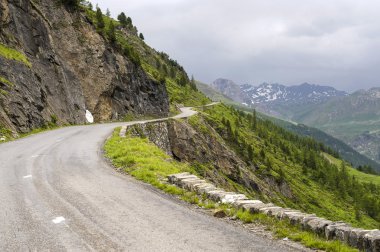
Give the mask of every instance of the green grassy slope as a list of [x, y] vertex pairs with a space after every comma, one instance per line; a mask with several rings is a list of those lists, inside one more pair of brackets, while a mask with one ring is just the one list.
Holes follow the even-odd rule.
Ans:
[[348, 145], [342, 141], [338, 139], [331, 136], [323, 131], [316, 128], [310, 127], [306, 125], [293, 123], [279, 119], [263, 115], [260, 115], [264, 118], [272, 121], [276, 124], [288, 130], [301, 136], [310, 137], [324, 144], [339, 153], [340, 157], [351, 164], [356, 167], [361, 166], [371, 166], [375, 170], [380, 172], [380, 164], [361, 154]]
[[[354, 168], [353, 168], [348, 164], [346, 163], [345, 165], [347, 166], [348, 172], [350, 175], [355, 176], [358, 181], [365, 183], [372, 183], [377, 186], [380, 186], [380, 176], [371, 174], [367, 174], [359, 171]], [[343, 161], [340, 159], [338, 159], [328, 154], [324, 153], [323, 155], [331, 162], [337, 166], [340, 167], [344, 161]]]
[[[380, 191], [380, 187], [352, 179], [346, 169], [342, 169], [326, 160], [321, 154], [328, 150], [322, 145], [312, 140], [298, 137], [268, 121], [257, 120], [256, 127], [252, 127], [252, 117], [225, 106], [221, 105], [214, 108], [205, 109], [202, 116], [211, 124], [239, 155], [249, 163], [253, 163], [255, 167], [254, 173], [264, 181], [274, 181], [280, 186], [285, 182], [290, 188], [292, 196], [286, 196], [282, 194], [272, 196], [271, 200], [282, 205], [303, 210], [310, 213], [316, 213], [321, 216], [334, 220], [343, 220], [358, 226], [373, 228], [379, 227], [380, 215], [379, 217], [380, 203], [376, 196]], [[253, 154], [249, 153], [249, 146], [253, 148]]]

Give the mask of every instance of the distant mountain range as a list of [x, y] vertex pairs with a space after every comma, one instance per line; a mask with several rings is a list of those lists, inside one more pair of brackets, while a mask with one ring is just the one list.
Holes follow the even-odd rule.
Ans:
[[[283, 118], [288, 120], [293, 118], [298, 113], [297, 108], [300, 106], [307, 106], [314, 105], [325, 102], [333, 97], [341, 97], [348, 96], [348, 93], [343, 91], [339, 91], [332, 87], [318, 85], [305, 83], [295, 86], [287, 86], [275, 83], [274, 84], [264, 83], [258, 86], [250, 85], [251, 84], [238, 85], [231, 80], [221, 79], [217, 79], [210, 85], [216, 90], [235, 101], [240, 102], [250, 107], [254, 107], [263, 112]], [[293, 110], [296, 113], [292, 113]]]
[[247, 84], [241, 86], [241, 90], [244, 95], [244, 101], [249, 105], [261, 104], [266, 103], [291, 103], [295, 104], [314, 103], [319, 103], [327, 100], [332, 97], [347, 96], [348, 94], [343, 91], [339, 91], [331, 87], [325, 86], [321, 86], [312, 84], [304, 83], [300, 85], [296, 86], [292, 86], [288, 87], [280, 84], [274, 84], [264, 83], [257, 87]]
[[242, 91], [241, 86], [238, 85], [232, 81], [227, 79], [224, 79], [220, 78], [213, 82], [210, 86], [222, 94], [230, 98], [235, 101], [239, 102], [243, 102], [245, 99], [244, 100], [244, 95]]
[[292, 86], [287, 86], [279, 84], [264, 83], [258, 86], [248, 85], [250, 84], [238, 85], [231, 80], [217, 79], [210, 86], [217, 91], [237, 102], [244, 104], [251, 108], [255, 108], [259, 111], [283, 119], [304, 124], [318, 128], [335, 137], [343, 141], [362, 154], [379, 163], [380, 161], [380, 88], [373, 88], [369, 90], [360, 90], [352, 94], [342, 91], [337, 90], [333, 87], [304, 83], [300, 85]]

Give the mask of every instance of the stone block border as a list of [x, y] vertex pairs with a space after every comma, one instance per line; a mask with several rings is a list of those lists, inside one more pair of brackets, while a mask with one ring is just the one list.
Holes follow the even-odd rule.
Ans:
[[276, 206], [271, 203], [264, 203], [259, 200], [248, 199], [245, 195], [232, 192], [227, 192], [214, 186], [214, 185], [187, 172], [185, 173], [174, 174], [168, 176], [169, 182], [187, 190], [195, 192], [199, 194], [205, 194], [208, 198], [220, 203], [230, 204], [239, 209], [243, 209], [251, 213], [261, 213], [275, 217], [281, 220], [289, 220], [292, 225], [300, 225], [303, 229], [311, 231], [329, 240], [338, 240], [362, 251], [369, 252], [380, 252], [380, 230], [366, 230], [359, 228], [354, 228], [343, 222], [335, 222], [318, 217], [314, 214], [307, 214], [297, 210]]

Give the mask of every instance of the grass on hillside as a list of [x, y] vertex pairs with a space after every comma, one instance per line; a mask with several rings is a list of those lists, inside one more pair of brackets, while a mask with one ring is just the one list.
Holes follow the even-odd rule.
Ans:
[[328, 251], [337, 252], [350, 252], [357, 251], [338, 241], [328, 241], [308, 231], [301, 230], [300, 227], [290, 225], [290, 223], [260, 214], [253, 214], [232, 208], [230, 205], [221, 205], [208, 199], [204, 196], [197, 195], [193, 192], [189, 192], [170, 184], [166, 183], [166, 176], [175, 173], [186, 172], [196, 173], [193, 167], [189, 164], [176, 161], [172, 159], [160, 149], [146, 138], [128, 136], [122, 139], [119, 135], [120, 127], [114, 131], [111, 138], [106, 141], [104, 148], [106, 155], [111, 161], [116, 168], [133, 176], [137, 179], [150, 184], [170, 194], [179, 196], [183, 200], [189, 203], [197, 205], [206, 209], [219, 209], [224, 211], [227, 215], [236, 217], [246, 223], [258, 223], [264, 225], [270, 230], [279, 238], [287, 237], [292, 240], [302, 243], [306, 247]]
[[189, 86], [188, 85], [184, 86], [179, 86], [174, 80], [170, 79], [166, 79], [166, 85], [168, 92], [171, 105], [172, 104], [181, 104], [185, 106], [201, 106], [210, 103], [210, 102], [211, 101], [198, 91], [194, 90]]
[[[167, 76], [161, 81], [165, 82], [169, 97], [170, 104], [181, 104], [185, 106], [197, 106], [206, 105], [212, 101], [206, 97], [200, 92], [197, 90], [195, 90], [188, 85], [183, 86], [179, 85], [177, 79]], [[159, 78], [163, 78], [161, 72], [155, 67], [151, 64], [147, 63], [152, 60], [143, 58], [142, 66], [145, 72], [149, 74], [150, 77], [160, 82]], [[161, 62], [162, 65], [166, 64], [165, 62]]]
[[[346, 166], [350, 175], [355, 176], [358, 180], [359, 181], [365, 183], [372, 183], [376, 185], [380, 186], [380, 176], [376, 175], [369, 174], [361, 172], [356, 169], [351, 167], [350, 165], [346, 163]], [[340, 167], [343, 161], [335, 158], [330, 155], [326, 153], [322, 154], [331, 162]]]
[[31, 67], [31, 64], [25, 55], [18, 51], [14, 49], [8, 47], [0, 43], [0, 56], [10, 60], [14, 60], [23, 63], [29, 67]]
[[[222, 119], [230, 121], [232, 132], [236, 132], [238, 129], [239, 138], [244, 140], [247, 144], [252, 145], [257, 169], [253, 173], [261, 179], [271, 178], [277, 181], [284, 180], [289, 186], [292, 192], [293, 198], [286, 197], [280, 193], [273, 192], [269, 200], [281, 206], [298, 209], [308, 213], [314, 213], [319, 216], [324, 217], [333, 221], [344, 221], [358, 227], [369, 228], [379, 228], [379, 223], [365, 214], [360, 215], [360, 218], [356, 215], [357, 211], [349, 199], [345, 199], [337, 193], [326, 188], [305, 173], [298, 158], [302, 158], [302, 154], [296, 146], [289, 146], [292, 150], [292, 157], [285, 153], [277, 146], [271, 144], [271, 140], [280, 137], [267, 128], [267, 135], [260, 135], [250, 129], [249, 121], [243, 120], [238, 123], [238, 114], [225, 105], [219, 105], [207, 108], [198, 116], [203, 116], [212, 125], [215, 130], [220, 131], [226, 127], [222, 124]], [[240, 146], [233, 144], [229, 146], [242, 156], [247, 155]], [[259, 161], [262, 150], [265, 152], [265, 158], [267, 161]], [[262, 200], [268, 200], [268, 195], [262, 195]], [[268, 159], [271, 164], [268, 168]], [[232, 141], [225, 139], [230, 143]], [[242, 193], [246, 193], [245, 189]]]

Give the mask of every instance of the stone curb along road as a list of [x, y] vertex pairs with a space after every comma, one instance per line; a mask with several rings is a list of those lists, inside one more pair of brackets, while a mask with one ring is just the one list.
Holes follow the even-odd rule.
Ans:
[[188, 173], [181, 173], [168, 176], [169, 182], [187, 190], [193, 191], [199, 194], [205, 194], [209, 198], [217, 202], [231, 204], [235, 207], [253, 213], [261, 213], [281, 219], [288, 219], [292, 225], [301, 225], [303, 229], [311, 231], [330, 240], [334, 239], [342, 241], [351, 246], [367, 252], [380, 252], [380, 230], [366, 230], [358, 228], [354, 228], [347, 224], [342, 222], [334, 222], [315, 216], [317, 215], [303, 213], [297, 210], [279, 207], [270, 203], [266, 204], [258, 200], [253, 200], [249, 199], [243, 194], [239, 194], [231, 192], [225, 192], [224, 190], [216, 188], [215, 186], [196, 176]]
[[[110, 136], [116, 127], [143, 122], [130, 122], [67, 127], [34, 135], [14, 141], [0, 144], [0, 251], [218, 251], [296, 251], [297, 247], [290, 247], [289, 242], [276, 241], [251, 233], [244, 228], [216, 219], [193, 208], [169, 195], [160, 192], [152, 187], [114, 170], [105, 159], [102, 150], [105, 139]], [[185, 109], [183, 117], [196, 112]]]

